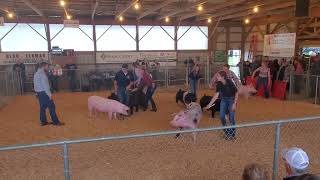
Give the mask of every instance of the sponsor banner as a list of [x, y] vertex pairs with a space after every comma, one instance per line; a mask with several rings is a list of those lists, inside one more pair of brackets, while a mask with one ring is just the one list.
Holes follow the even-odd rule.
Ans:
[[8, 52], [4, 53], [0, 53], [0, 65], [11, 65], [16, 63], [19, 61], [20, 61], [26, 64], [35, 64], [40, 62], [47, 61], [49, 60], [48, 56], [48, 52]]
[[172, 60], [176, 60], [177, 58], [177, 53], [175, 52], [97, 52], [96, 56], [97, 58], [97, 63], [103, 64], [104, 63], [132, 63], [138, 60], [152, 61], [155, 60], [159, 61]]
[[67, 28], [79, 28], [79, 20], [64, 20], [64, 27]]
[[296, 33], [287, 33], [283, 34], [277, 34], [265, 35], [264, 38], [264, 49], [263, 54], [264, 56], [277, 57], [293, 57], [294, 55], [295, 49]]
[[4, 17], [0, 17], [0, 26], [4, 26]]

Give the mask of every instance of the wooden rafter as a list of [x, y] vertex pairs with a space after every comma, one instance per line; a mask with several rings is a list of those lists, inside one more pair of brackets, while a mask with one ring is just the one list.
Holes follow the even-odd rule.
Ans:
[[160, 20], [167, 18], [165, 17], [170, 17], [175, 15], [178, 14], [182, 13], [191, 9], [192, 8], [193, 8], [200, 4], [203, 4], [209, 1], [207, 0], [201, 0], [197, 2], [192, 4], [193, 5], [188, 5], [188, 6], [177, 9], [174, 10], [168, 13], [162, 15], [157, 19]]
[[116, 18], [117, 18], [122, 15], [127, 11], [133, 6], [135, 5], [133, 4], [135, 4], [140, 0], [135, 0], [131, 2], [126, 5], [125, 8], [124, 8], [117, 13], [115, 17]]
[[155, 5], [148, 10], [144, 12], [137, 18], [138, 20], [141, 19], [146, 16], [166, 6], [170, 4], [171, 3], [178, 1], [176, 0], [167, 0], [157, 5]]
[[300, 34], [313, 22], [314, 18], [310, 18], [307, 22], [300, 27], [299, 28], [298, 34]]
[[193, 13], [189, 13], [184, 15], [180, 17], [180, 20], [184, 20], [192, 17], [201, 15], [207, 13], [208, 13], [221, 9], [231, 6], [241, 4], [247, 1], [245, 0], [235, 0], [225, 3], [219, 4], [211, 8], [201, 11], [197, 11]]
[[91, 16], [92, 19], [94, 19], [95, 13], [97, 8], [99, 4], [98, 0], [96, 0], [94, 4], [93, 10]]
[[[255, 16], [261, 15], [265, 15], [265, 13], [269, 13], [268, 12], [276, 9], [287, 8], [291, 6], [295, 6], [295, 2], [291, 1], [287, 1], [289, 2], [277, 3], [275, 3], [269, 6], [265, 7], [262, 8], [260, 12], [256, 15]], [[235, 18], [239, 18], [247, 16], [251, 14], [247, 11], [245, 11], [235, 14], [224, 17], [223, 16], [223, 20], [231, 19]]]
[[44, 13], [36, 7], [28, 0], [21, 0], [29, 7], [39, 15], [43, 17], [44, 15]]

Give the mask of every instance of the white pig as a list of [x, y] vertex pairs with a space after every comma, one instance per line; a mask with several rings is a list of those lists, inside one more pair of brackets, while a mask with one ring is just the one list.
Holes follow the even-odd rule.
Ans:
[[110, 120], [114, 117], [115, 118], [117, 118], [117, 114], [128, 115], [128, 111], [130, 108], [123, 104], [117, 101], [101, 97], [97, 96], [90, 96], [88, 99], [88, 104], [89, 116], [92, 117], [92, 113], [94, 113], [94, 115], [97, 111], [100, 112], [104, 112], [108, 113], [108, 116]]

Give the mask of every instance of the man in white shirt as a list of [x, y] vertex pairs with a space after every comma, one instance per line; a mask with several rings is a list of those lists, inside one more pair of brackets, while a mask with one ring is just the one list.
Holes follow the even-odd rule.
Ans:
[[49, 108], [49, 110], [51, 118], [53, 125], [59, 126], [63, 125], [59, 120], [56, 114], [55, 109], [55, 105], [52, 99], [52, 94], [50, 90], [50, 87], [47, 75], [46, 76], [46, 71], [48, 71], [48, 63], [44, 62], [42, 62], [34, 75], [34, 91], [36, 92], [40, 107], [40, 116], [41, 126], [44, 126], [48, 124], [46, 116], [46, 109]]

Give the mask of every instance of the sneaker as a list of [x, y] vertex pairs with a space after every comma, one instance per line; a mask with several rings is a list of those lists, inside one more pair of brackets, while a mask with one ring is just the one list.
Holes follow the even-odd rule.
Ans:
[[43, 122], [45, 123], [41, 123], [41, 126], [45, 126], [48, 125], [48, 122]]
[[66, 124], [60, 122], [55, 124], [53, 123], [54, 126], [62, 126]]
[[149, 111], [156, 112], [157, 112], [157, 109], [152, 109]]

